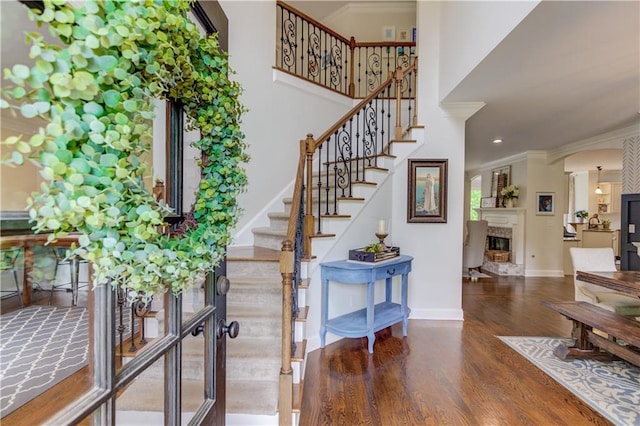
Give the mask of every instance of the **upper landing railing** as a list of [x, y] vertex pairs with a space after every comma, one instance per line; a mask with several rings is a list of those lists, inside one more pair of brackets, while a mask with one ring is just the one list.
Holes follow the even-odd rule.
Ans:
[[[398, 68], [405, 69], [415, 62], [416, 53], [414, 41], [357, 42], [354, 37], [346, 38], [285, 3], [278, 0], [276, 22], [277, 36], [275, 68], [307, 80], [336, 92], [355, 98], [366, 98], [386, 80], [390, 72], [395, 72]], [[402, 92], [401, 98], [411, 97], [409, 93]], [[396, 98], [396, 94], [392, 91], [389, 96]], [[416, 84], [402, 86], [408, 88]]]

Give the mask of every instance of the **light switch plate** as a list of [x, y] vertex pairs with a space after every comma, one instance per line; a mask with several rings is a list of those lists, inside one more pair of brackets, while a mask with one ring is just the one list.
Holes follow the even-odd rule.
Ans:
[[635, 224], [630, 224], [628, 225], [629, 229], [629, 233], [635, 233]]

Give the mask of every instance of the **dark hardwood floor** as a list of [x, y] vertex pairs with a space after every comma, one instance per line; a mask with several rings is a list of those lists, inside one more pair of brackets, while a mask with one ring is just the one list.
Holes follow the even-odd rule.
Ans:
[[463, 296], [464, 322], [410, 320], [408, 338], [402, 338], [401, 325], [392, 326], [392, 334], [375, 341], [374, 354], [369, 355], [365, 339], [344, 339], [308, 354], [300, 421], [300, 425], [546, 425], [610, 424], [609, 422], [520, 355], [495, 337], [502, 335], [545, 336], [570, 337], [571, 322], [541, 305], [541, 301], [573, 300], [573, 277], [563, 278], [543, 278], [501, 277], [481, 279], [477, 282], [463, 281]]

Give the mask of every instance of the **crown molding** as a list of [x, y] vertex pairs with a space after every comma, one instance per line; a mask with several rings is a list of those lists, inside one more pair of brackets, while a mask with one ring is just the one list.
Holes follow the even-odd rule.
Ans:
[[466, 120], [472, 116], [487, 104], [484, 102], [448, 102], [446, 103], [441, 103], [440, 106], [443, 112], [443, 116], [449, 116], [453, 117], [462, 118]]
[[613, 148], [622, 149], [624, 140], [630, 138], [640, 136], [640, 122], [632, 125], [601, 134], [599, 135], [564, 145], [554, 150], [548, 151], [548, 159], [549, 163], [553, 163], [566, 157], [573, 154], [584, 151], [602, 149]]

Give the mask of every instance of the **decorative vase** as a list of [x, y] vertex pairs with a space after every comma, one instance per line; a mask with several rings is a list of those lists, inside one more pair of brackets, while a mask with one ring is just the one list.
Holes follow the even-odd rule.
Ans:
[[515, 207], [515, 203], [514, 199], [507, 199], [506, 202], [506, 208], [513, 208]]

